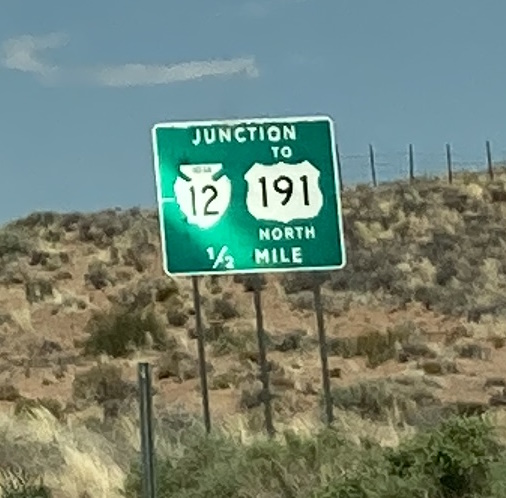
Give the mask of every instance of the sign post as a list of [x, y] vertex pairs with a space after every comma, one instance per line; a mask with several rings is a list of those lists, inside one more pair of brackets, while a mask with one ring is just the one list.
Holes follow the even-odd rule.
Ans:
[[[294, 117], [159, 123], [152, 128], [152, 135], [164, 272], [168, 274], [184, 276], [301, 271], [324, 271], [342, 269], [346, 263], [340, 196], [340, 184], [333, 123], [327, 116]], [[324, 322], [318, 318], [319, 329]]]

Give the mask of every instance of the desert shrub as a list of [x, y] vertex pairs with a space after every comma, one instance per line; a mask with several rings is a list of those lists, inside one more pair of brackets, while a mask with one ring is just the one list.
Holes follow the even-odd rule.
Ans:
[[84, 279], [86, 283], [92, 286], [96, 289], [99, 290], [103, 289], [111, 283], [111, 276], [105, 262], [98, 260], [94, 260], [88, 265], [88, 269], [86, 274], [84, 275]]
[[[199, 364], [197, 359], [189, 353], [181, 350], [175, 346], [170, 349], [172, 350], [166, 352], [157, 359], [157, 375], [158, 379], [176, 378], [181, 382], [190, 379], [196, 378], [199, 374]], [[206, 368], [207, 372], [212, 372], [213, 368], [212, 364], [206, 361]]]
[[[132, 228], [129, 246], [125, 250], [122, 255], [124, 264], [128, 266], [134, 267], [137, 272], [141, 273], [145, 271], [148, 265], [147, 257], [156, 253], [156, 247], [150, 240], [150, 231], [147, 227], [144, 220], [142, 224], [138, 224]], [[155, 226], [151, 225], [154, 231]]]
[[175, 327], [183, 327], [188, 322], [189, 318], [189, 314], [185, 307], [184, 300], [180, 296], [176, 295], [172, 295], [168, 300], [166, 304], [167, 308], [166, 314], [168, 323]]
[[338, 337], [330, 338], [327, 343], [330, 354], [347, 358], [358, 356], [365, 356], [367, 359], [367, 367], [374, 368], [389, 360], [397, 357], [397, 343], [401, 345], [406, 342], [409, 338], [413, 329], [410, 324], [405, 324], [387, 329], [386, 333], [375, 331], [371, 331], [357, 337]]
[[51, 281], [47, 279], [41, 278], [37, 278], [25, 282], [25, 294], [27, 301], [31, 304], [45, 300], [45, 299], [53, 296], [53, 285]]
[[85, 331], [89, 334], [84, 345], [85, 354], [95, 355], [104, 353], [114, 357], [121, 357], [126, 355], [134, 348], [144, 347], [148, 344], [147, 333], [151, 334], [154, 348], [159, 349], [165, 344], [165, 335], [163, 326], [153, 311], [144, 312], [139, 310], [133, 310], [117, 307], [106, 312], [96, 312], [86, 324]]
[[120, 288], [116, 294], [112, 294], [108, 296], [109, 301], [115, 305], [123, 308], [126, 310], [140, 310], [145, 308], [152, 303], [152, 297], [150, 292], [144, 289], [133, 288], [131, 285], [126, 287]]
[[334, 406], [341, 409], [354, 411], [363, 417], [373, 420], [386, 420], [395, 408], [407, 419], [421, 407], [441, 404], [428, 388], [420, 385], [406, 385], [390, 380], [377, 380], [363, 381], [353, 385], [334, 387], [331, 392]]
[[212, 351], [215, 356], [221, 356], [229, 354], [258, 349], [257, 335], [255, 330], [251, 329], [239, 330], [234, 329], [231, 327], [221, 327], [220, 333], [211, 338], [211, 345]]
[[157, 433], [162, 434], [170, 444], [184, 444], [187, 438], [193, 439], [196, 434], [200, 434], [205, 430], [201, 415], [193, 412], [187, 411], [183, 405], [180, 404], [175, 406], [171, 404], [170, 408], [163, 410], [158, 410], [154, 423]]
[[281, 278], [281, 282], [286, 294], [291, 294], [306, 291], [312, 291], [316, 285], [320, 285], [330, 278], [330, 275], [326, 273], [314, 272], [300, 272], [302, 273], [294, 272], [287, 272]]
[[303, 330], [295, 330], [284, 334], [272, 339], [276, 342], [273, 344], [273, 348], [277, 351], [284, 352], [300, 350], [303, 345], [303, 341], [307, 336], [307, 331]]
[[233, 279], [234, 283], [241, 284], [246, 292], [252, 292], [256, 289], [261, 290], [265, 288], [267, 284], [267, 280], [264, 274], [234, 274]]
[[64, 408], [58, 400], [50, 398], [45, 398], [31, 399], [22, 397], [16, 400], [14, 411], [15, 415], [32, 414], [34, 410], [41, 407], [47, 409], [58, 421], [64, 421], [65, 417]]
[[52, 498], [53, 495], [51, 491], [44, 483], [42, 478], [35, 478], [30, 476], [23, 470], [19, 472], [2, 472], [3, 476], [3, 481], [0, 485], [0, 489], [2, 498]]
[[168, 276], [155, 278], [148, 276], [140, 279], [135, 288], [134, 293], [138, 302], [138, 306], [142, 307], [154, 301], [159, 302], [166, 302], [177, 297], [179, 292], [178, 284]]
[[18, 400], [21, 396], [19, 391], [17, 387], [12, 384], [8, 382], [3, 382], [0, 386], [0, 401], [6, 401], [10, 402]]
[[212, 308], [211, 313], [213, 317], [219, 318], [224, 320], [228, 320], [239, 317], [239, 313], [237, 309], [237, 303], [233, 299], [229, 298], [215, 298], [212, 302]]
[[410, 479], [416, 476], [423, 476], [428, 490], [432, 490], [431, 496], [438, 498], [446, 498], [476, 496], [488, 496], [491, 491], [491, 465], [499, 460], [503, 451], [497, 440], [490, 423], [478, 417], [450, 417], [433, 430], [420, 432], [411, 440], [403, 442], [398, 449], [385, 451], [390, 467], [390, 473], [404, 479]]
[[339, 460], [334, 461], [332, 467], [336, 468], [330, 481], [322, 486], [312, 496], [316, 498], [407, 498], [466, 498], [491, 497], [493, 487], [504, 489], [497, 482], [493, 483], [491, 479], [494, 464], [503, 461], [503, 451], [492, 434], [491, 428], [485, 421], [478, 418], [451, 418], [434, 427], [418, 433], [411, 439], [402, 441], [399, 447], [367, 450], [365, 446], [360, 459], [354, 461], [354, 466], [345, 472]]
[[33, 241], [23, 232], [18, 230], [3, 228], [0, 231], [0, 258], [7, 256], [28, 255], [33, 246]]
[[387, 361], [396, 357], [397, 354], [396, 343], [402, 344], [409, 336], [410, 331], [400, 327], [388, 329], [386, 335], [376, 331], [358, 337], [357, 344], [358, 354], [367, 357], [367, 367], [374, 368]]
[[131, 212], [127, 211], [122, 211], [114, 209], [109, 209], [89, 215], [78, 215], [76, 220], [66, 220], [66, 225], [70, 221], [74, 221], [79, 234], [79, 239], [83, 242], [90, 242], [94, 244], [98, 247], [104, 248], [110, 246], [114, 238], [119, 236], [126, 232], [132, 224], [133, 220]]
[[38, 211], [40, 212], [35, 212], [23, 218], [21, 218], [11, 223], [11, 226], [18, 228], [26, 228], [30, 229], [39, 228], [48, 228], [55, 223], [59, 216], [57, 213], [49, 211]]
[[209, 382], [209, 390], [216, 390], [232, 388], [238, 384], [240, 376], [238, 372], [233, 370], [229, 370], [229, 371], [214, 375], [210, 377]]
[[113, 365], [98, 365], [85, 372], [76, 375], [72, 385], [72, 392], [74, 401], [86, 406], [92, 403], [96, 403], [104, 407], [110, 402], [116, 402], [120, 404], [127, 402], [137, 395], [137, 384], [124, 380], [121, 368]]

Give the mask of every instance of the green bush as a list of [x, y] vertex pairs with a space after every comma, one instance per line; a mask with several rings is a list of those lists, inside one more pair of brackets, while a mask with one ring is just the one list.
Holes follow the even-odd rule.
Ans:
[[[360, 445], [350, 442], [339, 429], [326, 428], [310, 436], [302, 436], [290, 431], [284, 433], [276, 440], [258, 439], [247, 445], [231, 439], [217, 429], [208, 437], [200, 425], [184, 429], [172, 442], [178, 441], [178, 447], [158, 455], [156, 472], [158, 496], [176, 498], [204, 497], [223, 498], [251, 498], [260, 496], [292, 498], [500, 498], [506, 480], [500, 466], [504, 461], [504, 454], [487, 423], [478, 418], [452, 418], [401, 443], [398, 448], [383, 448], [378, 444], [363, 438]], [[124, 493], [128, 498], [141, 498], [141, 471], [137, 458], [127, 478]], [[492, 475], [495, 479], [492, 487]]]
[[[503, 450], [493, 436], [490, 426], [480, 418], [458, 418], [454, 417], [430, 430], [418, 433], [413, 439], [404, 441], [397, 449], [386, 448], [379, 451], [364, 451], [361, 459], [355, 462], [354, 468], [346, 472], [336, 472], [337, 476], [315, 493], [313, 498], [445, 498], [491, 498], [493, 465], [503, 460]], [[339, 468], [341, 462], [334, 462]], [[496, 488], [501, 488], [496, 481]]]
[[[239, 467], [241, 456], [241, 448], [230, 439], [217, 432], [207, 437], [200, 427], [185, 438], [184, 444], [178, 457], [172, 456], [165, 458], [158, 458], [156, 462], [156, 485], [159, 495], [174, 498], [181, 498], [234, 497], [239, 496], [240, 487], [240, 478]], [[125, 485], [125, 496], [141, 498], [141, 468], [137, 461], [133, 464]]]
[[4, 228], [0, 230], [0, 257], [12, 255], [28, 255], [33, 246], [33, 244], [29, 237], [22, 232], [18, 230]]
[[500, 460], [503, 450], [494, 436], [492, 428], [487, 422], [478, 417], [453, 417], [441, 423], [435, 430], [420, 433], [411, 440], [403, 443], [399, 448], [386, 452], [391, 474], [406, 479], [423, 476], [428, 490], [432, 488], [433, 498], [455, 498], [477, 496], [489, 496], [491, 492], [491, 472], [492, 464]]
[[86, 325], [85, 330], [89, 335], [84, 344], [84, 354], [95, 355], [103, 353], [113, 357], [124, 357], [135, 348], [139, 348], [147, 345], [147, 332], [151, 335], [154, 348], [159, 349], [165, 345], [165, 332], [163, 326], [153, 311], [146, 312], [118, 307], [106, 312], [99, 312], [94, 314]]

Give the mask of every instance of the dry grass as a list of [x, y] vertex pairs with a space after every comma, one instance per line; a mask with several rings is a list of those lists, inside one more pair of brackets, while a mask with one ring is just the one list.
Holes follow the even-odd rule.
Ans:
[[[112, 428], [104, 428], [99, 430], [86, 420], [76, 419], [67, 424], [61, 424], [47, 409], [38, 408], [20, 418], [11, 413], [0, 413], [0, 427], [2, 466], [12, 472], [21, 467], [30, 475], [43, 478], [44, 483], [53, 491], [55, 497], [81, 498], [86, 490], [92, 498], [121, 498], [121, 493], [129, 467], [140, 448], [137, 417], [133, 415], [120, 417], [114, 424], [114, 437], [117, 443], [111, 440]], [[351, 441], [359, 446], [363, 440], [370, 439], [384, 446], [396, 446], [402, 437], [413, 433], [412, 429], [396, 428], [394, 423], [375, 423], [364, 420], [351, 413], [337, 412], [337, 423], [349, 436]], [[238, 444], [248, 445], [267, 440], [266, 435], [249, 430], [247, 416], [237, 415], [225, 419], [220, 427]], [[289, 430], [299, 435], [309, 437], [323, 426], [314, 415], [305, 414], [294, 417], [289, 423], [277, 424], [278, 433], [275, 439], [282, 441], [284, 432]], [[157, 432], [157, 444], [161, 457], [166, 454], [176, 458], [182, 451], [175, 433]], [[3, 475], [4, 482], [9, 478], [8, 473]], [[201, 425], [196, 421], [191, 423]]]

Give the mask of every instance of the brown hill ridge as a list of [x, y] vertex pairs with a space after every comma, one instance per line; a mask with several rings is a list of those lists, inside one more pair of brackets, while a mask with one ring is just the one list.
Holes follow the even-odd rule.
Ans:
[[[328, 274], [323, 292], [334, 396], [337, 406], [379, 416], [400, 398], [407, 422], [457, 404], [482, 410], [490, 404], [501, 404], [506, 354], [506, 268], [505, 175], [501, 172], [493, 182], [472, 173], [457, 177], [453, 186], [439, 180], [420, 180], [412, 185], [398, 182], [373, 189], [361, 186], [342, 192], [349, 266], [342, 271]], [[155, 404], [162, 406], [184, 405], [187, 410], [201, 411], [190, 281], [169, 279], [161, 270], [157, 213], [134, 208], [86, 214], [36, 213], [0, 228], [0, 397], [3, 409], [22, 409], [38, 397], [62, 417], [83, 413], [99, 404], [112, 417], [135, 399], [136, 361], [147, 359], [155, 364]], [[268, 277], [263, 299], [277, 422], [302, 413], [319, 417], [320, 367], [311, 292], [311, 275], [290, 274]], [[253, 427], [261, 418], [252, 295], [244, 290], [240, 277], [203, 278], [202, 291], [206, 319], [207, 351], [212, 417], [246, 412]]]

